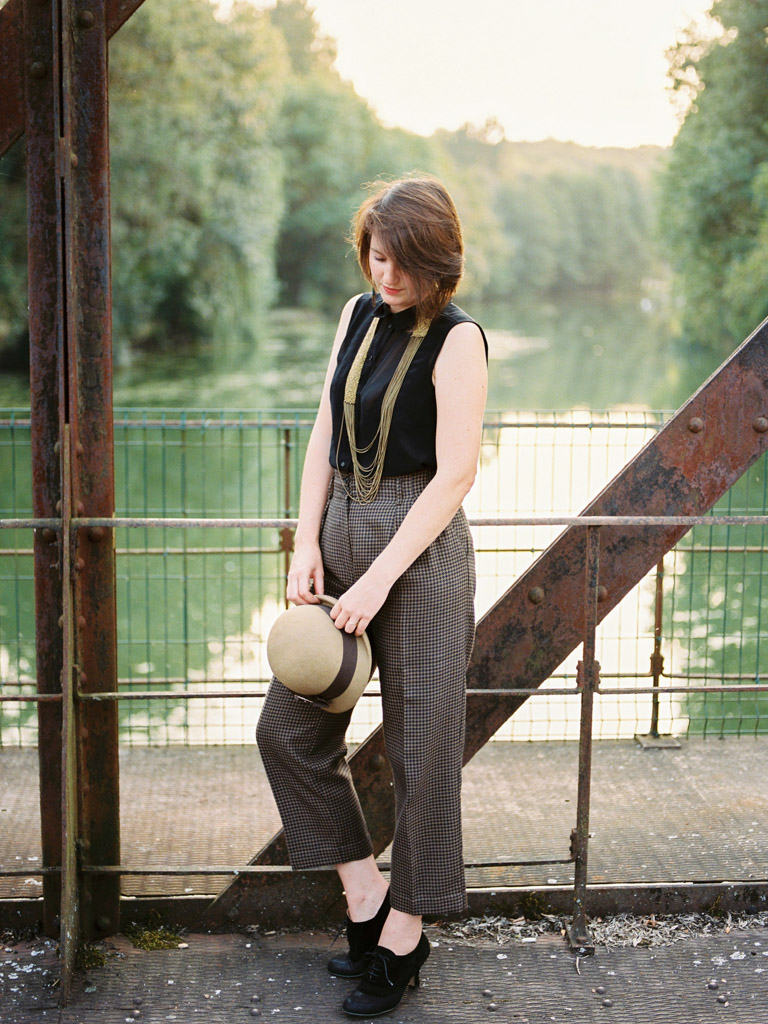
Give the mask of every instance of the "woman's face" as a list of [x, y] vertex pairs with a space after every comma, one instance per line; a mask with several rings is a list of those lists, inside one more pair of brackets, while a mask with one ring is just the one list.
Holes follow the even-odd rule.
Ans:
[[411, 277], [396, 265], [382, 247], [377, 234], [374, 231], [371, 235], [369, 258], [369, 265], [372, 279], [377, 290], [393, 312], [399, 312], [415, 305], [418, 297]]

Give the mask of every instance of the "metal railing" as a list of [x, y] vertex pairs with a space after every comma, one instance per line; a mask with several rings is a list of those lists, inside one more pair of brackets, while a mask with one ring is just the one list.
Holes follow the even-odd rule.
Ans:
[[[758, 708], [767, 688], [759, 673], [762, 538], [768, 522], [764, 504], [758, 515], [745, 512], [753, 502], [754, 486], [749, 475], [727, 493], [725, 515], [720, 508], [707, 516], [648, 516], [541, 514], [502, 515], [502, 494], [510, 469], [502, 441], [510, 425], [500, 420], [488, 426], [478, 500], [489, 487], [488, 469], [496, 471], [497, 515], [469, 514], [478, 539], [479, 557], [487, 555], [530, 559], [538, 544], [488, 544], [483, 531], [512, 532], [517, 539], [525, 531], [542, 531], [546, 536], [538, 543], [541, 547], [563, 527], [585, 532], [583, 586], [584, 624], [581, 651], [575, 673], [555, 673], [541, 689], [498, 685], [492, 691], [494, 699], [533, 697], [530, 706], [556, 699], [578, 704], [579, 754], [576, 824], [571, 834], [570, 859], [574, 864], [574, 911], [569, 940], [575, 948], [586, 952], [590, 947], [586, 910], [592, 744], [595, 733], [595, 710], [600, 700], [650, 699], [649, 737], [660, 736], [662, 682], [665, 701], [682, 694], [689, 702], [699, 696], [727, 703], [750, 697]], [[219, 503], [210, 496], [211, 467], [199, 451], [191, 457], [187, 431], [207, 431], [207, 421], [154, 421], [145, 416], [138, 429], [162, 431], [153, 457], [162, 469], [161, 480], [167, 481], [171, 442], [178, 445], [179, 462], [186, 461], [192, 468], [177, 478], [183, 515], [173, 515], [167, 487], [162, 487], [160, 508], [154, 507], [150, 487], [148, 444], [124, 444], [124, 453], [137, 448], [143, 460], [141, 512], [129, 507], [129, 514], [112, 517], [75, 515], [68, 490], [64, 491], [60, 517], [35, 519], [28, 515], [9, 515], [0, 524], [4, 536], [34, 529], [60, 562], [62, 579], [71, 579], [78, 571], [78, 537], [100, 544], [119, 536], [120, 561], [128, 567], [140, 561], [180, 559], [177, 579], [164, 570], [156, 576], [162, 587], [156, 594], [148, 590], [149, 572], [144, 575], [144, 595], [150, 598], [146, 622], [151, 626], [155, 620], [152, 608], [171, 606], [170, 584], [177, 583], [184, 593], [183, 610], [188, 612], [191, 590], [220, 584], [222, 568], [227, 571], [223, 558], [271, 558], [275, 583], [280, 591], [289, 556], [294, 520], [290, 517], [297, 494], [299, 453], [308, 423], [284, 424], [271, 420], [267, 424], [235, 420], [235, 430], [280, 430], [270, 458], [281, 506], [274, 515], [254, 516], [244, 514], [247, 489], [241, 481], [246, 461], [241, 448], [220, 446], [217, 480], [223, 481], [232, 475], [232, 458], [240, 468], [241, 478], [235, 480], [241, 494], [237, 517], [220, 515]], [[733, 534], [742, 530], [743, 542], [738, 548], [740, 561], [740, 592], [742, 596], [754, 576], [758, 590], [748, 597], [757, 613], [756, 662], [758, 669], [752, 678], [741, 671], [730, 672], [725, 658], [720, 660], [721, 675], [714, 684], [706, 670], [699, 672], [693, 684], [682, 685], [680, 674], [665, 676], [663, 658], [665, 589], [663, 565], [658, 566], [652, 580], [655, 605], [651, 619], [650, 673], [632, 670], [603, 673], [600, 667], [599, 606], [605, 595], [600, 566], [601, 533], [605, 530], [652, 531], [669, 528], [707, 529], [711, 541], [706, 573], [697, 584], [706, 583], [705, 603], [700, 607], [691, 597], [697, 586], [695, 574], [687, 578], [688, 611], [696, 610], [703, 621], [712, 624], [711, 582], [716, 572], [734, 558]], [[187, 660], [178, 687], [169, 688], [169, 674], [151, 674], [152, 685], [139, 687], [130, 679], [114, 692], [94, 686], [93, 679], [84, 690], [81, 667], [76, 663], [74, 624], [77, 613], [71, 587], [64, 587], [61, 622], [64, 651], [61, 693], [31, 694], [34, 679], [16, 679], [0, 693], [0, 711], [7, 705], [30, 706], [59, 702], [62, 714], [63, 843], [61, 868], [12, 868], [0, 875], [61, 879], [62, 923], [75, 920], [79, 880], [143, 874], [207, 875], [248, 874], [260, 877], [285, 874], [288, 869], [278, 864], [173, 866], [159, 864], [150, 869], [129, 864], [87, 862], [77, 856], [78, 773], [76, 763], [78, 708], [106, 705], [151, 707], [166, 702], [185, 708], [198, 701], [244, 701], [257, 703], [261, 694], [244, 686], [245, 674], [222, 685], [224, 674], [216, 678], [210, 673], [197, 680]], [[534, 503], [544, 486], [554, 493], [560, 480], [554, 469], [542, 483], [541, 463], [534, 460], [529, 480]], [[580, 481], [591, 491], [596, 489], [592, 474], [594, 460], [588, 449]], [[700, 552], [695, 543], [680, 545], [681, 558], [695, 562]], [[126, 454], [124, 484], [132, 498], [130, 479], [133, 462]], [[30, 557], [30, 549], [12, 546], [12, 561]], [[489, 690], [469, 686], [468, 697], [489, 696]], [[562, 438], [563, 425], [554, 419], [547, 427]], [[514, 447], [514, 458], [519, 472], [524, 444]], [[724, 617], [721, 649], [733, 625]], [[532, 589], [527, 596], [533, 606], [545, 599]], [[217, 430], [231, 430], [231, 420], [220, 419]], [[542, 428], [518, 422], [513, 428], [522, 431]], [[64, 464], [70, 459], [68, 431], [65, 435]], [[264, 543], [262, 531], [269, 531], [278, 543]], [[225, 541], [230, 531], [237, 531], [238, 544]], [[259, 467], [260, 482], [268, 472], [263, 458]], [[759, 484], [766, 459], [753, 475]], [[754, 722], [757, 731], [764, 718], [759, 711]], [[569, 453], [569, 465], [576, 463], [573, 444]], [[186, 652], [188, 634], [184, 634], [179, 645]], [[241, 582], [240, 607], [247, 605]], [[154, 532], [161, 531], [161, 544], [153, 540]], [[197, 489], [191, 498], [189, 487], [193, 482]], [[212, 566], [205, 563], [210, 557], [219, 560]], [[565, 863], [561, 859], [535, 863]], [[606, 678], [620, 685], [603, 685]], [[19, 511], [14, 491], [14, 514]], [[141, 640], [146, 647], [151, 631]], [[206, 541], [210, 535], [217, 539], [212, 545]], [[273, 602], [276, 611], [281, 601], [276, 597]], [[126, 583], [136, 583], [128, 572]], [[499, 582], [510, 582], [497, 572]], [[651, 685], [641, 685], [648, 674]], [[678, 595], [675, 608], [684, 602]], [[553, 446], [559, 455], [563, 445]], [[493, 866], [512, 864], [502, 860]], [[756, 538], [747, 531], [760, 531]], [[628, 453], [619, 455], [623, 464]], [[130, 585], [125, 592], [130, 601]]]
[[[670, 526], [745, 527], [768, 527], [767, 515], [661, 516], [582, 516], [572, 517], [482, 517], [471, 520], [472, 526], [515, 528], [534, 526], [569, 526], [583, 528], [587, 535], [584, 585], [585, 631], [575, 686], [556, 688], [557, 695], [579, 698], [580, 734], [576, 825], [571, 835], [571, 858], [575, 866], [573, 918], [569, 933], [570, 944], [582, 953], [592, 950], [586, 915], [591, 766], [594, 698], [609, 695], [650, 695], [658, 699], [660, 682], [656, 676], [651, 687], [603, 687], [600, 678], [600, 666], [595, 654], [600, 594], [600, 529], [607, 527], [657, 529]], [[0, 695], [2, 702], [58, 701], [63, 708], [65, 790], [74, 785], [75, 771], [74, 707], [77, 703], [172, 699], [188, 701], [202, 698], [249, 698], [256, 695], [244, 690], [228, 689], [215, 693], [205, 692], [80, 692], [72, 638], [72, 607], [65, 595], [62, 628], [65, 640], [64, 681], [61, 695]], [[19, 519], [0, 522], [2, 529], [45, 529], [60, 538], [66, 573], [72, 537], [80, 531], [159, 529], [205, 530], [228, 529], [292, 529], [296, 520], [214, 518], [160, 519], [153, 517], [65, 517], [61, 519]], [[73, 837], [60, 868], [12, 869], [0, 870], [0, 877], [61, 875], [64, 902], [75, 901], [76, 872], [91, 876], [159, 874], [188, 875], [235, 875], [283, 873], [289, 869], [278, 866], [197, 865], [185, 868], [165, 865], [139, 869], [130, 865], [77, 865]], [[548, 691], [510, 687], [493, 689], [494, 696], [546, 697]], [[728, 693], [768, 693], [768, 683], [729, 684]], [[703, 685], [665, 687], [668, 693], [709, 693], [722, 688]], [[77, 799], [73, 791], [65, 800], [65, 818], [74, 818]], [[487, 694], [488, 690], [468, 689], [468, 695]], [[75, 837], [73, 819], [64, 831]], [[506, 866], [518, 862], [493, 862], [493, 866]], [[552, 860], [534, 863], [566, 863]]]
[[[280, 609], [292, 539], [285, 519], [295, 513], [301, 465], [312, 418], [304, 413], [162, 413], [122, 412], [116, 420], [117, 553], [119, 690], [127, 696], [121, 716], [121, 743], [252, 743], [258, 704], [269, 676], [263, 649], [269, 626]], [[663, 575], [650, 576], [599, 628], [597, 644], [604, 678], [614, 684], [597, 704], [595, 730], [600, 738], [662, 732], [747, 735], [766, 731], [766, 712], [739, 687], [759, 680], [766, 637], [762, 608], [765, 527], [734, 515], [766, 509], [764, 459], [719, 504], [731, 517], [727, 524], [707, 516], [663, 561]], [[491, 605], [569, 519], [664, 422], [664, 414], [537, 414], [489, 416], [485, 429], [481, 470], [468, 506], [477, 548], [479, 613]], [[32, 547], [24, 544], [18, 520], [29, 514], [28, 418], [7, 414], [0, 422], [0, 459], [7, 486], [1, 499], [7, 527], [0, 536], [0, 674], [3, 696], [31, 694], [35, 689]], [[522, 710], [499, 732], [498, 739], [577, 738], [579, 724], [560, 688], [576, 676], [572, 657], [546, 683], [547, 700]], [[20, 745], [37, 742], [33, 701], [0, 701], [0, 744]], [[362, 700], [352, 725], [352, 739], [363, 739], [379, 719], [374, 696]], [[728, 694], [690, 689], [715, 680]], [[656, 693], [627, 690], [645, 679]], [[216, 703], [216, 715], [207, 715], [201, 699]], [[142, 528], [117, 524], [142, 518]], [[197, 704], [178, 697], [194, 692]]]

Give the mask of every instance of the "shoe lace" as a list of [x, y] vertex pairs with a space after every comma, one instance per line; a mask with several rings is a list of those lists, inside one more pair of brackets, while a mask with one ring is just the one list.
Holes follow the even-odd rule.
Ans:
[[389, 958], [377, 949], [366, 954], [368, 961], [367, 980], [376, 985], [387, 984], [390, 988], [394, 985], [389, 976]]
[[331, 942], [331, 949], [338, 940], [341, 934], [345, 927], [343, 922], [338, 928]]

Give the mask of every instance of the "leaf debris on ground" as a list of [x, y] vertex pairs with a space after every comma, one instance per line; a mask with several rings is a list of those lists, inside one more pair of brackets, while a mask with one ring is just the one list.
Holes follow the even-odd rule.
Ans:
[[[596, 946], [651, 947], [668, 946], [693, 936], [768, 928], [768, 911], [755, 914], [715, 915], [701, 913], [637, 916], [626, 913], [590, 920], [589, 931]], [[551, 933], [565, 934], [568, 918], [547, 914], [536, 920], [529, 920], [524, 917], [510, 918], [503, 916], [476, 917], [453, 923], [443, 923], [438, 926], [447, 937], [466, 941], [490, 941], [500, 945], [534, 939], [540, 935]]]

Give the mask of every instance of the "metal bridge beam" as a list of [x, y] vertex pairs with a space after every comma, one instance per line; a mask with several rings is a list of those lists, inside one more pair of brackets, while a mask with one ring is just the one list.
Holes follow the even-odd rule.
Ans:
[[140, 5], [141, 0], [11, 0], [0, 12], [0, 155], [26, 131], [30, 325], [31, 434], [34, 516], [64, 519], [62, 534], [37, 529], [34, 540], [38, 690], [44, 694], [63, 693], [62, 703], [39, 703], [40, 790], [44, 865], [62, 867], [61, 875], [44, 875], [44, 927], [49, 934], [60, 924], [62, 957], [62, 998], [66, 1000], [79, 936], [111, 933], [119, 928], [119, 879], [80, 874], [80, 866], [119, 861], [119, 807], [117, 707], [78, 702], [77, 693], [117, 689], [115, 578], [113, 530], [69, 531], [69, 518], [83, 515], [110, 517], [114, 512], [107, 40]]
[[[704, 514], [768, 448], [768, 323], [767, 319], [584, 510], [583, 515], [629, 515], [662, 516]], [[590, 633], [585, 598], [586, 528], [567, 528], [479, 621], [467, 686], [489, 693], [468, 695], [465, 764], [528, 698], [494, 693], [495, 688], [537, 689]], [[339, 900], [340, 889], [334, 873], [308, 872], [282, 876], [243, 875], [231, 883], [210, 906], [206, 919], [213, 925], [226, 927], [241, 922], [283, 924], [315, 921]], [[601, 621], [687, 531], [685, 526], [645, 527], [608, 526], [600, 528], [600, 585], [598, 589], [597, 622]], [[393, 794], [382, 729], [378, 727], [351, 757], [350, 765], [377, 856], [391, 843], [394, 822]], [[281, 831], [252, 859], [251, 864], [275, 865], [288, 863], [284, 836]]]
[[[24, 10], [28, 0], [10, 0], [0, 11], [0, 95], [0, 157], [4, 154], [25, 131], [25, 80], [35, 59], [25, 44], [24, 33]], [[86, 5], [95, 11], [104, 6], [107, 38], [111, 38], [141, 5], [144, 0], [106, 0], [94, 0], [94, 4]], [[47, 4], [34, 4], [32, 22], [36, 20], [37, 15], [47, 10]]]

